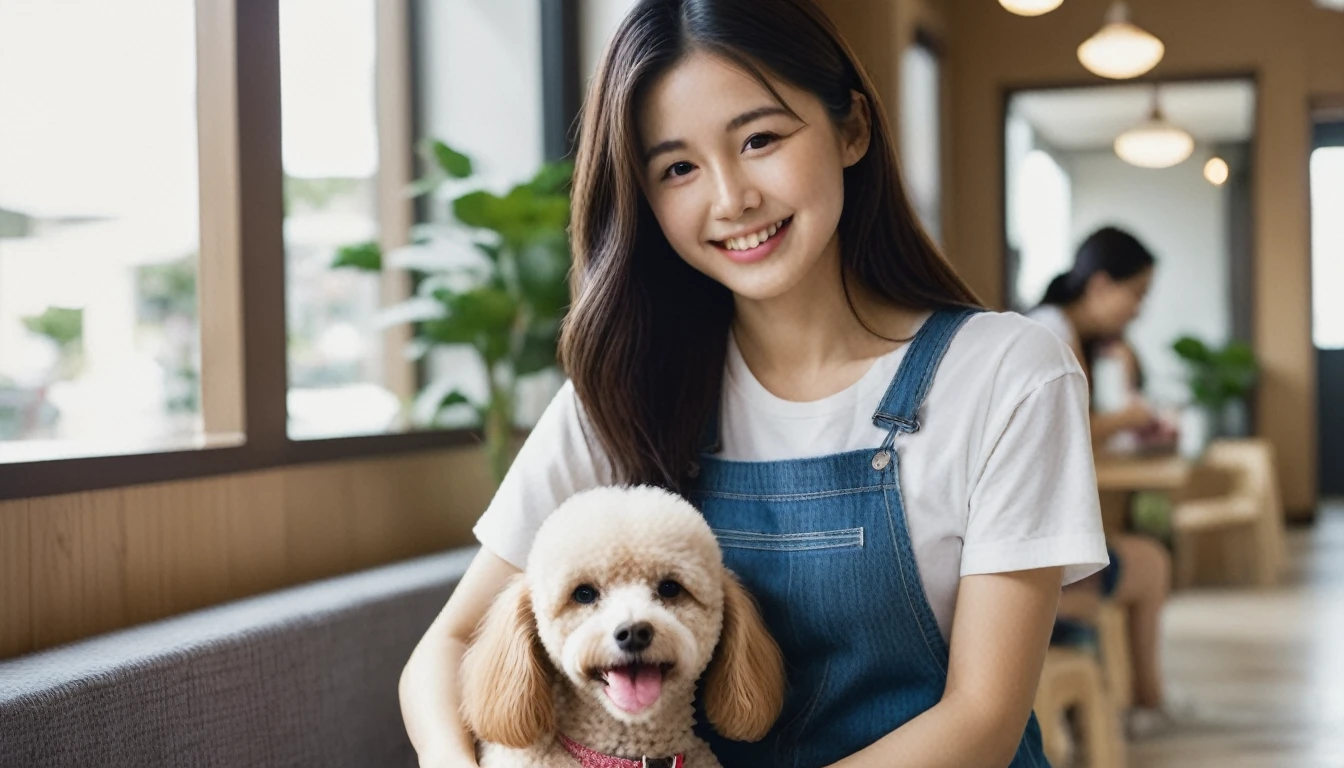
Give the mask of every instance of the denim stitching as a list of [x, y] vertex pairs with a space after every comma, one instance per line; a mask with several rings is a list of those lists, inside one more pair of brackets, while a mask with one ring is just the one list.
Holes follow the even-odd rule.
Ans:
[[720, 541], [720, 546], [724, 548], [745, 550], [779, 552], [793, 552], [820, 551], [832, 549], [862, 549], [862, 543], [858, 541], [850, 541], [837, 543], [792, 545], [784, 544], [777, 546], [770, 546], [765, 542], [748, 543], [743, 541]]
[[719, 491], [702, 490], [698, 492], [698, 496], [710, 496], [719, 498], [739, 500], [777, 500], [781, 501], [817, 499], [837, 496], [850, 495], [872, 491], [882, 488], [882, 484], [828, 491], [787, 494], [747, 494]]
[[[811, 701], [806, 709], [794, 722], [790, 724], [789, 729], [795, 734], [794, 745], [796, 746], [800, 741], [806, 726], [810, 721], [821, 698], [829, 678], [829, 671], [832, 661], [828, 659], [823, 669], [823, 674]], [[799, 756], [795, 747], [794, 753], [794, 764], [796, 768]]]
[[783, 534], [772, 534], [753, 531], [747, 531], [732, 529], [712, 529], [717, 536], [732, 538], [745, 538], [763, 541], [783, 540], [804, 541], [812, 540], [847, 539], [857, 536], [861, 539], [863, 528], [852, 528], [823, 531]]
[[[913, 432], [918, 422], [917, 417], [918, 411], [926, 397], [931, 383], [952, 339], [973, 313], [964, 312], [954, 317], [954, 321], [936, 329], [937, 337], [932, 344], [915, 344], [921, 341], [921, 335], [917, 335], [891, 386], [884, 397], [874, 418], [883, 418], [909, 426], [902, 431]], [[902, 380], [901, 372], [907, 362], [919, 365], [922, 371], [917, 381], [913, 399], [901, 395], [905, 390], [898, 391], [898, 385]], [[897, 413], [910, 411], [913, 418], [907, 419], [887, 411], [886, 406], [889, 399], [894, 399]], [[939, 316], [935, 315], [927, 322], [934, 322]]]
[[[884, 491], [884, 499], [886, 503], [888, 519], [894, 546], [898, 559], [898, 570], [900, 574], [903, 588], [910, 611], [920, 629], [920, 633], [926, 647], [934, 661], [937, 669], [946, 675], [947, 671], [937, 653], [929, 641], [927, 631], [919, 611], [911, 595], [910, 587], [906, 574], [904, 559], [895, 529], [895, 520], [891, 508], [890, 500]], [[897, 496], [897, 504], [904, 510], [903, 498], [899, 486], [894, 484], [893, 489]]]

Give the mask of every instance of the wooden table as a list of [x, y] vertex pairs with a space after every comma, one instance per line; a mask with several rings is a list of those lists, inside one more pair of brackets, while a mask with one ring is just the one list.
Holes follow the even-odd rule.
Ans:
[[1185, 486], [1190, 479], [1193, 463], [1177, 455], [1142, 457], [1097, 454], [1095, 461], [1098, 487], [1099, 491], [1161, 491], [1174, 492]]
[[1187, 486], [1194, 468], [1194, 463], [1175, 454], [1156, 456], [1125, 456], [1101, 453], [1095, 457], [1097, 481], [1100, 494], [1104, 530], [1109, 534], [1122, 532], [1126, 529], [1130, 494], [1139, 491], [1155, 491], [1174, 494]]

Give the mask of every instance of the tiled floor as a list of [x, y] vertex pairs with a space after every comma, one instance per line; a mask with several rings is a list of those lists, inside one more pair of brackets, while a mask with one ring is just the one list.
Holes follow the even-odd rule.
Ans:
[[1219, 591], [1185, 592], [1173, 597], [1164, 625], [1165, 668], [1170, 681], [1187, 692], [1200, 705], [1197, 719], [1160, 738], [1130, 745], [1130, 765], [1135, 768], [1344, 768], [1344, 501], [1326, 505], [1314, 528], [1289, 530], [1290, 573], [1283, 587], [1268, 591]]

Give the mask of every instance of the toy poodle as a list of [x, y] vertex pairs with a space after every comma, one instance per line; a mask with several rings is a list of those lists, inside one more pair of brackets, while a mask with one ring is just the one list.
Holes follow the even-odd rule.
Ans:
[[476, 737], [481, 768], [719, 768], [707, 744], [693, 734], [695, 688], [703, 672], [702, 695], [706, 717], [719, 734], [734, 740], [754, 741], [764, 737], [780, 713], [785, 685], [781, 652], [765, 627], [753, 599], [724, 566], [716, 538], [700, 513], [683, 498], [653, 487], [605, 487], [575, 495], [559, 507], [538, 530], [525, 572], [510, 581], [483, 618], [462, 661], [463, 715]]

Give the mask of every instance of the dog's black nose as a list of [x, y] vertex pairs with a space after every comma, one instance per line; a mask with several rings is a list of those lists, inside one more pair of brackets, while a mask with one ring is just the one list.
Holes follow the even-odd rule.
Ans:
[[653, 627], [647, 622], [634, 622], [620, 625], [613, 634], [619, 648], [623, 651], [629, 653], [637, 653], [647, 649], [652, 642], [654, 633]]

